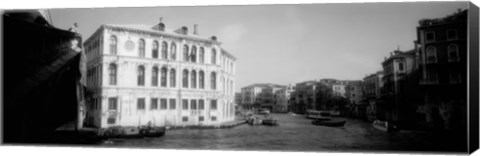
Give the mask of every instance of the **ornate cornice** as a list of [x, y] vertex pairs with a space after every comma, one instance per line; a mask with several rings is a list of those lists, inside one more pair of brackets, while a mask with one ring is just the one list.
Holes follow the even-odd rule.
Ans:
[[132, 32], [140, 34], [155, 36], [160, 37], [168, 37], [174, 40], [184, 40], [187, 42], [202, 42], [207, 45], [211, 45], [213, 44], [220, 45], [223, 43], [209, 39], [207, 39], [191, 36], [179, 34], [165, 33], [167, 32], [157, 31], [153, 31], [143, 30], [132, 28], [116, 26], [108, 25], [102, 25], [103, 28], [116, 31], [125, 31]]

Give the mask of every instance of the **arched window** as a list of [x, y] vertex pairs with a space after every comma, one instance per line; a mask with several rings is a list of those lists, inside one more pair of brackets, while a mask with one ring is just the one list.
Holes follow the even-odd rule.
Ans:
[[196, 72], [197, 71], [193, 70], [191, 72], [191, 88], [196, 88]]
[[162, 42], [162, 53], [161, 51], [162, 55], [162, 59], [168, 59], [168, 51], [167, 53], [168, 49], [168, 46], [166, 42]]
[[110, 54], [117, 54], [117, 40], [116, 36], [112, 35], [110, 38]]
[[154, 41], [152, 47], [152, 58], [158, 58], [158, 51], [159, 45], [157, 41]]
[[217, 73], [213, 72], [211, 74], [211, 89], [214, 90], [216, 89], [216, 74]]
[[204, 85], [205, 83], [204, 78], [205, 80], [204, 76], [204, 72], [201, 70], [199, 73], [199, 87], [200, 89], [204, 89]]
[[145, 57], [145, 41], [142, 39], [141, 38], [138, 42], [139, 47], [138, 52], [139, 50], [139, 56], [141, 57]]
[[112, 64], [114, 63], [110, 64], [108, 69], [109, 73], [109, 84], [112, 85], [116, 85], [117, 77], [117, 68], [116, 64]]
[[172, 60], [176, 60], [176, 44], [174, 43], [172, 43], [170, 49], [171, 47], [170, 56], [170, 57]]
[[158, 67], [154, 66], [156, 67], [153, 67], [152, 72], [152, 86], [157, 86], [158, 84]]
[[202, 47], [200, 47], [199, 56], [199, 61], [202, 65], [204, 62], [204, 48]]
[[189, 73], [188, 70], [185, 69], [183, 72], [183, 77], [182, 84], [183, 88], [188, 88], [188, 82], [189, 78], [188, 80]]
[[436, 48], [432, 46], [431, 46], [427, 48], [426, 53], [426, 60], [427, 58], [426, 62], [429, 63], [435, 63], [437, 62], [436, 53]]
[[189, 54], [188, 56], [189, 47], [186, 45], [184, 45], [183, 48], [183, 61], [187, 62], [188, 60], [189, 62]]
[[452, 44], [448, 46], [448, 56], [449, 62], [454, 62], [459, 61], [458, 46], [456, 44]]
[[163, 87], [167, 87], [167, 68], [165, 67], [164, 66], [161, 70], [161, 86]]
[[170, 69], [170, 87], [175, 87], [176, 85], [176, 73], [175, 69], [171, 68], [173, 69]]
[[192, 49], [190, 56], [191, 60], [190, 58], [191, 62], [193, 62], [195, 63], [196, 62], [196, 58], [197, 50], [196, 46], [193, 46]]
[[212, 64], [216, 64], [216, 50], [214, 49], [212, 49], [211, 54], [211, 62]]
[[144, 86], [145, 84], [145, 70], [144, 66], [139, 66], [137, 70], [137, 85], [140, 86]]

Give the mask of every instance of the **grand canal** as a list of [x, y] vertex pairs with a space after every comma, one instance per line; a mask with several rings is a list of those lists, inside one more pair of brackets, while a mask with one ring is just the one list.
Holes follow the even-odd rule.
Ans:
[[432, 133], [409, 131], [401, 131], [393, 133], [389, 133], [375, 129], [371, 124], [360, 120], [348, 119], [346, 125], [340, 128], [317, 126], [310, 124], [311, 120], [305, 119], [305, 116], [297, 116], [286, 114], [272, 114], [273, 117], [279, 120], [279, 126], [262, 126], [264, 125], [252, 126], [246, 124], [227, 129], [180, 129], [167, 131], [166, 135], [160, 138], [128, 139], [110, 140], [101, 146], [125, 147], [160, 148], [165, 149], [196, 149], [219, 150], [235, 150], [276, 151], [396, 151], [400, 150], [405, 151], [452, 150], [458, 150], [451, 141]]

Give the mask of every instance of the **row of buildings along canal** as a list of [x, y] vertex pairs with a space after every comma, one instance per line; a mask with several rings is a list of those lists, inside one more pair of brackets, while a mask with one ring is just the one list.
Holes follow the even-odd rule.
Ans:
[[274, 112], [291, 112], [303, 114], [312, 109], [335, 112], [345, 116], [371, 121], [378, 120], [387, 121], [394, 124], [403, 129], [418, 129], [453, 130], [466, 131], [466, 110], [467, 88], [466, 84], [467, 62], [467, 10], [461, 10], [443, 18], [435, 19], [421, 19], [416, 29], [417, 39], [413, 42], [414, 48], [406, 51], [395, 50], [385, 57], [383, 62], [379, 62], [383, 69], [366, 75], [362, 80], [346, 80], [328, 79], [312, 80], [286, 86], [266, 83], [260, 84], [254, 84], [242, 88], [240, 93], [236, 93], [236, 102], [244, 109], [260, 108], [269, 109]]
[[145, 125], [162, 126], [217, 125], [234, 120], [236, 111], [264, 108], [274, 112], [285, 112], [304, 113], [309, 109], [328, 110], [345, 116], [359, 118], [371, 121], [378, 119], [394, 123], [401, 128], [422, 129], [453, 129], [462, 130], [466, 128], [467, 10], [460, 10], [444, 18], [420, 20], [416, 29], [417, 39], [413, 41], [414, 49], [406, 51], [394, 50], [383, 62], [379, 62], [384, 69], [368, 75], [361, 80], [348, 80], [324, 79], [308, 81], [286, 86], [268, 83], [264, 84], [253, 84], [242, 88], [240, 93], [234, 94], [236, 66], [236, 57], [223, 48], [215, 36], [207, 38], [199, 36], [198, 24], [193, 26], [193, 33], [186, 26], [169, 31], [161, 20], [157, 25], [118, 25], [104, 24], [83, 43], [87, 59], [87, 80], [88, 92], [86, 109], [82, 110], [85, 125], [103, 128], [114, 126], [140, 126]]

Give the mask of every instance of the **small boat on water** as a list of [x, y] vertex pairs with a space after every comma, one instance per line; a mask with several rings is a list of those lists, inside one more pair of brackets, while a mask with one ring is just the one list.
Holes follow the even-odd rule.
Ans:
[[144, 126], [146, 127], [112, 127], [99, 130], [98, 135], [98, 137], [106, 139], [111, 138], [133, 138], [154, 137], [160, 137], [165, 135], [166, 128], [164, 127], [148, 127]]
[[270, 111], [267, 109], [261, 109], [260, 111], [259, 109], [259, 114], [270, 114]]
[[261, 121], [263, 120], [257, 117], [253, 117], [247, 120], [247, 121], [249, 125], [258, 125], [262, 124], [263, 121]]
[[313, 119], [312, 124], [317, 125], [323, 126], [336, 127], [340, 127], [345, 125], [346, 121], [347, 120], [314, 120]]
[[141, 129], [140, 134], [141, 134], [145, 137], [160, 137], [165, 135], [166, 128], [162, 127], [163, 128], [155, 127], [149, 127]]
[[329, 114], [330, 112], [330, 116], [340, 116], [341, 115], [340, 111], [330, 111]]
[[382, 131], [388, 132], [393, 131], [397, 129], [395, 125], [391, 124], [386, 121], [375, 120], [372, 124], [374, 128], [375, 128]]
[[325, 111], [308, 110], [306, 116], [307, 119], [322, 120], [329, 120], [331, 119], [330, 114], [329, 112]]
[[278, 125], [278, 121], [276, 119], [270, 118], [266, 118], [268, 119], [263, 119], [262, 122], [263, 125], [267, 125], [274, 126]]

